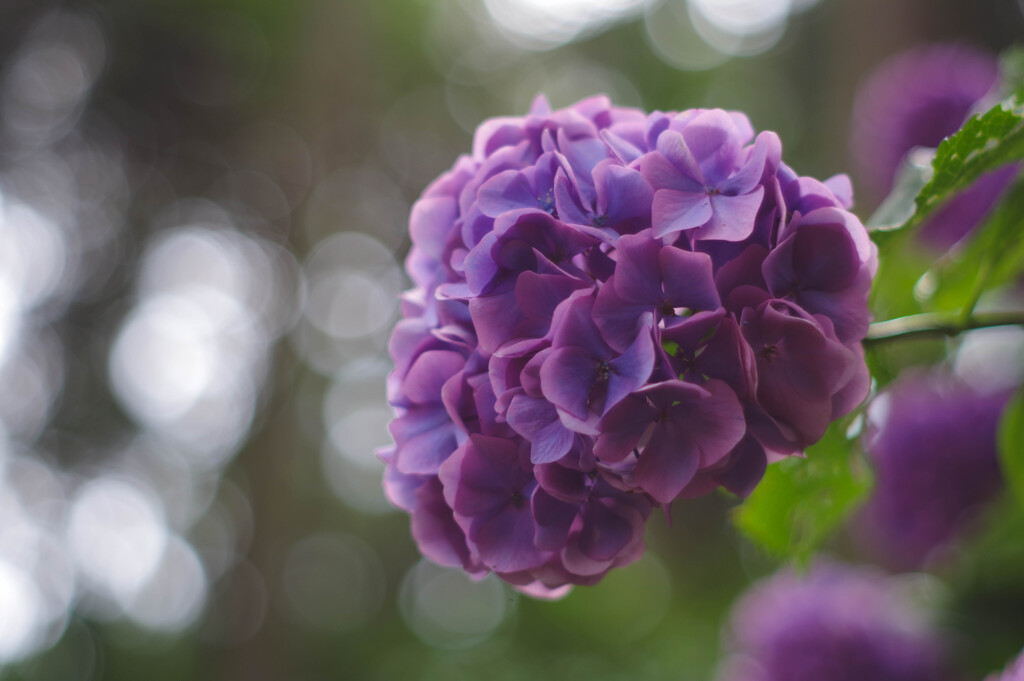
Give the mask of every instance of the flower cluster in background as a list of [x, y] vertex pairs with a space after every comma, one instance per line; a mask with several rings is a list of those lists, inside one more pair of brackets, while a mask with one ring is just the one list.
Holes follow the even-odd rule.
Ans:
[[[993, 99], [1000, 84], [999, 66], [995, 56], [964, 44], [934, 44], [909, 50], [887, 60], [874, 71], [860, 88], [855, 102], [850, 145], [867, 189], [876, 196], [885, 196], [894, 186], [908, 153], [918, 147], [934, 149], [948, 136], [956, 132], [970, 115], [987, 107], [984, 103]], [[1012, 164], [981, 177], [974, 184], [936, 211], [920, 228], [918, 233], [921, 243], [941, 252], [954, 246], [982, 221], [1020, 170], [1020, 164]]]
[[[896, 569], [920, 569], [947, 556], [965, 536], [983, 505], [994, 500], [1003, 489], [996, 442], [1000, 417], [1011, 390], [1021, 381], [1014, 357], [1021, 343], [1012, 330], [991, 330], [967, 335], [958, 357], [970, 365], [975, 377], [936, 372], [905, 375], [872, 400], [864, 446], [876, 474], [874, 493], [854, 521], [854, 532], [863, 548], [879, 562]], [[959, 129], [965, 119], [994, 99], [1002, 78], [996, 56], [963, 44], [936, 44], [914, 48], [886, 60], [864, 81], [855, 103], [851, 144], [868, 185], [881, 192], [891, 190], [914, 147], [933, 148]], [[940, 254], [954, 247], [982, 223], [1020, 171], [1020, 164], [1012, 164], [984, 176], [936, 210], [916, 231], [918, 244]], [[964, 352], [980, 342], [982, 351]]]
[[718, 676], [719, 681], [863, 681], [936, 681], [953, 679], [943, 647], [946, 642], [930, 620], [928, 609], [914, 597], [910, 583], [892, 578], [874, 569], [821, 561], [803, 575], [785, 571], [756, 584], [734, 605], [729, 633], [733, 654], [725, 661]]
[[481, 574], [490, 571], [532, 593], [547, 594], [568, 584], [587, 584], [642, 555], [644, 520], [654, 507], [723, 487], [744, 496], [756, 485], [769, 461], [800, 453], [867, 395], [868, 376], [860, 344], [868, 326], [867, 295], [876, 264], [875, 250], [859, 220], [849, 211], [852, 191], [844, 175], [822, 182], [798, 175], [781, 161], [781, 142], [773, 132], [755, 133], [745, 115], [716, 109], [646, 114], [595, 97], [554, 113], [540, 98], [526, 117], [490, 119], [478, 128], [472, 152], [432, 184], [414, 206], [409, 224], [414, 245], [406, 265], [416, 287], [404, 299], [404, 316], [390, 342], [396, 367], [389, 380], [389, 397], [398, 414], [391, 427], [396, 446], [385, 452], [387, 493], [394, 503], [412, 514], [412, 531], [425, 556]]
[[870, 403], [866, 450], [877, 475], [873, 494], [857, 518], [857, 534], [870, 552], [886, 565], [902, 569], [921, 568], [931, 557], [940, 558], [966, 526], [970, 526], [971, 514], [996, 497], [1004, 487], [998, 462], [996, 437], [999, 420], [1009, 394], [1004, 390], [988, 393], [980, 392], [957, 378], [938, 375], [907, 375]]

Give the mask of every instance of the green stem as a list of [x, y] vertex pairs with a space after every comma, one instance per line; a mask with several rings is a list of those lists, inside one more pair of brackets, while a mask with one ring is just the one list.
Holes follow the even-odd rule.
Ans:
[[960, 315], [960, 319], [964, 321], [969, 321], [972, 317], [976, 306], [988, 283], [994, 264], [993, 257], [986, 257], [981, 264], [978, 271], [974, 286], [969, 299], [964, 306]]
[[1002, 312], [978, 313], [965, 316], [955, 315], [941, 315], [930, 313], [914, 315], [873, 323], [870, 328], [867, 337], [864, 341], [865, 345], [874, 345], [909, 338], [948, 337], [957, 335], [965, 331], [982, 328], [1012, 325], [1024, 325], [1024, 311]]

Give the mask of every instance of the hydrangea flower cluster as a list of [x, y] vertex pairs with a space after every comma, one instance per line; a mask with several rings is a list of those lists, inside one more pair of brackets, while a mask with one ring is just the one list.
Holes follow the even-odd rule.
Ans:
[[768, 461], [797, 454], [821, 437], [831, 420], [850, 411], [867, 394], [868, 376], [860, 343], [868, 328], [867, 294], [878, 260], [864, 228], [850, 212], [851, 190], [845, 175], [822, 182], [798, 175], [781, 161], [781, 144], [774, 132], [756, 134], [744, 114], [717, 110], [643, 114], [596, 96], [555, 112], [539, 97], [527, 116], [487, 120], [477, 130], [471, 152], [429, 186], [410, 212], [411, 251], [405, 264], [415, 286], [404, 298], [404, 315], [389, 344], [396, 365], [389, 381], [394, 447], [384, 452], [387, 496], [412, 515], [412, 532], [423, 554], [442, 564], [461, 566], [474, 575], [492, 571], [528, 593], [550, 595], [568, 584], [589, 584], [642, 555], [644, 523], [653, 508], [723, 487], [745, 496], [758, 483]]
[[955, 377], [936, 374], [909, 375], [898, 380], [872, 401], [865, 450], [875, 469], [875, 485], [871, 497], [855, 519], [855, 534], [868, 549], [891, 568], [918, 569], [950, 548], [979, 506], [993, 499], [1004, 488], [997, 453], [997, 433], [1001, 414], [1009, 396], [1006, 390], [984, 394]]
[[787, 570], [757, 584], [738, 601], [732, 612], [730, 634], [733, 653], [721, 667], [717, 681], [891, 681], [945, 681], [953, 678], [945, 667], [942, 642], [918, 604], [908, 597], [898, 581], [870, 568], [846, 566], [838, 563], [818, 562], [806, 575], [798, 576]]

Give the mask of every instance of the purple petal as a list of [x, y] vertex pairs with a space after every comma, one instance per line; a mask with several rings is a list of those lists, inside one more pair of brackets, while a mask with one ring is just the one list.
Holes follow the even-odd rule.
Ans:
[[627, 165], [641, 157], [643, 152], [638, 148], [625, 139], [606, 129], [601, 131], [600, 136], [618, 160]]
[[752, 397], [757, 384], [756, 361], [753, 351], [744, 339], [739, 326], [731, 315], [721, 320], [713, 336], [708, 341], [694, 362], [696, 370], [705, 376], [725, 381], [735, 393], [742, 398]]
[[523, 173], [515, 170], [509, 170], [498, 174], [491, 178], [480, 187], [477, 196], [478, 205], [483, 214], [489, 217], [495, 218], [508, 211], [525, 208], [539, 208], [541, 204], [538, 200]]
[[734, 392], [723, 381], [711, 380], [702, 386], [709, 394], [701, 399], [694, 407], [684, 412], [681, 419], [677, 414], [671, 415], [674, 421], [684, 425], [689, 437], [694, 439], [701, 453], [701, 467], [713, 466], [723, 459], [740, 441], [746, 431], [746, 422], [741, 405]]
[[555, 312], [555, 308], [575, 291], [588, 286], [585, 282], [563, 275], [539, 274], [527, 271], [521, 274], [516, 281], [515, 292], [516, 305], [525, 317], [543, 322], [544, 329], [539, 335], [545, 335]]
[[710, 197], [710, 202], [714, 215], [696, 235], [701, 239], [714, 239], [728, 241], [743, 241], [753, 232], [756, 218], [762, 202], [764, 187], [759, 185], [754, 191], [748, 194], [733, 196], [718, 194]]
[[522, 126], [522, 119], [514, 117], [502, 117], [487, 120], [478, 127], [474, 136], [473, 145], [473, 155], [475, 159], [481, 160], [490, 156], [499, 148], [505, 146], [513, 146], [524, 140], [525, 132]]
[[761, 406], [773, 417], [794, 428], [805, 445], [821, 438], [831, 418], [833, 397], [853, 376], [857, 357], [837, 341], [825, 335], [825, 331], [815, 321], [787, 314], [785, 303], [766, 303], [756, 313], [750, 309], [743, 314], [743, 331], [757, 358], [758, 376], [757, 398]]
[[397, 507], [408, 512], [413, 511], [417, 504], [416, 490], [428, 481], [435, 478], [424, 476], [403, 474], [392, 464], [393, 456], [388, 459], [383, 481], [385, 493], [389, 501]]
[[643, 386], [650, 376], [653, 369], [655, 355], [653, 339], [649, 331], [641, 331], [631, 346], [620, 356], [610, 361], [611, 373], [608, 380], [608, 391], [605, 403], [600, 413], [603, 414], [627, 395]]
[[847, 347], [856, 355], [855, 371], [852, 378], [843, 388], [832, 397], [832, 419], [837, 419], [847, 414], [864, 401], [868, 396], [871, 384], [871, 376], [867, 366], [864, 361], [864, 351], [861, 343], [855, 343]]
[[601, 419], [599, 426], [600, 433], [594, 445], [594, 454], [599, 460], [611, 462], [621, 461], [637, 447], [648, 429], [657, 417], [659, 411], [642, 396], [632, 395], [622, 400]]
[[773, 293], [780, 297], [790, 294], [797, 288], [832, 292], [846, 290], [851, 286], [861, 269], [861, 262], [855, 244], [843, 225], [809, 224], [787, 231], [787, 237], [768, 255], [762, 267], [766, 282]]
[[[671, 165], [675, 170], [675, 177], [670, 178], [670, 183], [662, 183], [662, 179], [668, 180], [670, 177], [660, 178], [658, 183], [650, 182], [657, 188], [665, 187], [688, 192], [698, 192], [705, 185], [705, 179], [698, 160], [680, 133], [673, 131], [666, 131], [659, 136], [657, 142], [657, 150]], [[661, 171], [660, 167], [654, 166], [651, 171]]]
[[[706, 224], [714, 215], [711, 198], [706, 192], [690, 193], [669, 189], [661, 189], [655, 192], [652, 207], [652, 223], [655, 237], [660, 238], [680, 231], [692, 229]], [[748, 236], [753, 227], [753, 218], [747, 232]]]
[[493, 516], [473, 523], [468, 534], [471, 541], [475, 542], [482, 561], [493, 570], [500, 572], [511, 572], [533, 568], [544, 563], [549, 556], [534, 545], [534, 536], [538, 532], [528, 502], [524, 501], [519, 505], [511, 505]]
[[721, 266], [715, 276], [716, 286], [722, 300], [729, 306], [732, 292], [741, 287], [750, 286], [763, 289], [767, 289], [761, 270], [762, 264], [768, 253], [767, 249], [761, 245], [753, 244], [745, 249], [736, 257]]
[[559, 219], [569, 224], [584, 225], [590, 225], [591, 219], [582, 205], [573, 184], [568, 178], [564, 171], [560, 170], [556, 176], [554, 186], [555, 206]]
[[514, 290], [507, 290], [495, 294], [470, 298], [468, 306], [481, 349], [488, 354], [493, 354], [505, 343], [514, 339], [514, 329], [524, 319], [515, 303], [516, 298]]
[[457, 215], [457, 206], [455, 200], [449, 197], [422, 198], [413, 205], [410, 216], [410, 232], [413, 243], [425, 253], [434, 258], [442, 258], [448, 235], [452, 229]]
[[759, 183], [765, 170], [766, 161], [770, 158], [774, 160], [776, 166], [781, 158], [781, 142], [775, 133], [766, 131], [759, 134], [746, 164], [738, 171], [724, 182], [719, 184], [717, 188], [723, 193], [733, 195], [749, 194]]
[[592, 485], [587, 473], [567, 467], [561, 464], [544, 464], [535, 466], [534, 471], [540, 486], [548, 493], [558, 499], [568, 502], [581, 502], [587, 499], [591, 492]]
[[612, 354], [611, 350], [602, 339], [594, 322], [592, 312], [595, 297], [588, 294], [575, 294], [559, 306], [557, 318], [553, 323], [555, 330], [552, 346], [556, 348], [565, 347], [578, 347], [594, 359], [609, 358]]
[[656, 425], [650, 439], [644, 448], [637, 463], [634, 476], [639, 487], [660, 503], [670, 503], [696, 474], [700, 464], [700, 453], [695, 444], [686, 431], [669, 424]]
[[549, 116], [552, 112], [551, 106], [548, 100], [544, 94], [537, 94], [531, 104], [530, 110], [529, 112], [531, 116]]
[[[743, 142], [731, 117], [725, 111], [715, 109], [702, 112], [686, 125], [682, 132], [682, 136], [688, 149], [699, 163], [707, 182], [715, 185], [733, 170], [736, 157]], [[661, 139], [659, 137], [659, 151]]]
[[719, 482], [728, 490], [741, 497], [748, 497], [763, 477], [767, 466], [767, 458], [763, 447], [755, 438], [747, 436], [734, 449], [730, 457], [733, 461], [725, 472], [717, 476]]
[[552, 496], [543, 489], [539, 488], [534, 491], [531, 501], [532, 510], [536, 525], [536, 530], [534, 542], [537, 547], [544, 550], [553, 551], [559, 550], [565, 546], [571, 526], [579, 511], [579, 503], [568, 503]]
[[439, 350], [431, 350], [420, 355], [410, 368], [403, 383], [404, 397], [413, 404], [441, 404], [441, 393], [445, 382], [454, 375], [466, 367], [466, 358], [458, 352]]
[[544, 399], [532, 398], [525, 395], [513, 397], [506, 416], [509, 425], [518, 433], [531, 442], [531, 462], [537, 464], [554, 462], [562, 458], [570, 449], [576, 436], [563, 426], [553, 405]]
[[404, 474], [433, 475], [437, 473], [440, 467], [457, 448], [456, 430], [443, 409], [434, 410], [440, 423], [434, 427], [406, 431], [400, 427], [410, 421], [409, 417], [392, 422], [390, 429], [397, 444], [395, 467]]
[[513, 494], [521, 492], [532, 480], [531, 472], [522, 470], [519, 454], [519, 446], [512, 440], [478, 435], [473, 435], [445, 462], [440, 472], [441, 479], [445, 486], [447, 501], [456, 513], [468, 517], [489, 513], [508, 504]]
[[470, 571], [477, 572], [481, 569], [479, 565], [473, 565], [466, 542], [465, 534], [455, 521], [451, 510], [444, 501], [441, 485], [437, 478], [430, 478], [417, 491], [417, 505], [411, 514], [411, 532], [421, 552], [425, 556], [441, 565], [453, 567], [462, 567]]
[[598, 377], [598, 364], [592, 355], [576, 347], [566, 347], [553, 350], [540, 369], [541, 386], [544, 396], [554, 405], [580, 419], [587, 419], [590, 390]]
[[595, 212], [606, 219], [607, 224], [613, 225], [650, 215], [653, 195], [653, 190], [641, 174], [636, 170], [616, 165], [609, 161], [598, 165], [594, 172], [595, 178], [596, 203]]
[[587, 557], [600, 561], [612, 560], [633, 537], [633, 526], [627, 519], [605, 504], [595, 500], [586, 504], [583, 516], [583, 527], [578, 539], [579, 548]]
[[710, 256], [703, 253], [691, 252], [669, 246], [661, 249], [658, 255], [658, 264], [664, 283], [665, 298], [675, 307], [683, 307], [695, 310], [713, 310], [721, 306], [713, 276], [713, 264]]
[[500, 269], [492, 254], [498, 242], [498, 235], [492, 231], [484, 236], [478, 244], [469, 250], [464, 261], [464, 272], [469, 289], [475, 296], [483, 293], [490, 285], [498, 274]]
[[625, 351], [636, 339], [639, 331], [638, 324], [641, 317], [654, 306], [650, 304], [629, 304], [618, 296], [615, 284], [617, 273], [599, 290], [592, 310], [594, 321], [600, 332], [603, 339], [616, 351]]
[[844, 174], [837, 174], [827, 179], [823, 182], [824, 186], [828, 188], [842, 207], [848, 210], [853, 208], [854, 203], [852, 183], [848, 175]]
[[632, 304], [642, 304], [652, 306], [659, 304], [662, 297], [661, 283], [659, 279], [658, 256], [662, 247], [660, 241], [653, 239], [646, 235], [624, 235], [617, 241], [617, 263], [614, 276], [614, 288], [620, 300]]

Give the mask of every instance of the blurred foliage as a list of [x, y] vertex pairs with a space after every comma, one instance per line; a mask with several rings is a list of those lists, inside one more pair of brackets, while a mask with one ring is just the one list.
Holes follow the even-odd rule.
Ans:
[[856, 442], [848, 437], [850, 418], [833, 423], [820, 441], [805, 450], [806, 458], [789, 458], [769, 467], [762, 481], [750, 496], [735, 512], [736, 522], [746, 535], [771, 554], [781, 558], [790, 558], [804, 565], [841, 526], [848, 515], [865, 497], [870, 488], [870, 470], [856, 451]]
[[[879, 272], [873, 284], [871, 303], [877, 320], [901, 318], [926, 312], [936, 314], [935, 326], [949, 325], [949, 332], [936, 329], [937, 335], [956, 335], [958, 323], [967, 329], [981, 295], [1019, 279], [1024, 269], [1024, 243], [1019, 234], [1024, 212], [1024, 180], [1018, 178], [1004, 194], [990, 216], [964, 240], [968, 243], [937, 258], [917, 241], [919, 224], [935, 209], [986, 173], [1024, 159], [1024, 109], [1013, 98], [971, 118], [961, 129], [941, 143], [927, 172], [907, 164], [893, 192], [871, 221], [877, 227], [871, 234], [879, 250]], [[821, 441], [806, 450], [806, 459], [790, 459], [769, 467], [763, 481], [735, 514], [737, 524], [746, 535], [771, 554], [805, 563], [841, 525], [871, 488], [866, 464], [858, 455], [857, 442], [846, 437], [849, 419], [834, 423]], [[941, 362], [949, 353], [945, 342], [917, 343], [891, 349], [868, 346], [868, 359], [877, 391], [914, 363]], [[1024, 498], [1024, 397], [1018, 395], [1007, 408], [999, 440], [1008, 485]], [[889, 224], [893, 217], [903, 217], [899, 224]]]
[[998, 440], [1002, 470], [1008, 486], [1020, 506], [1024, 510], [1024, 390], [1019, 390], [1006, 407], [1001, 422]]
[[972, 185], [980, 176], [1024, 157], [1024, 103], [1012, 98], [997, 105], [981, 115], [972, 116], [959, 131], [942, 142], [937, 149], [932, 165], [932, 177], [915, 198], [916, 211], [904, 226], [916, 225], [943, 202], [953, 196], [956, 192]]
[[1020, 237], [1021, 217], [1024, 213], [1024, 179], [1019, 178], [1007, 190], [1000, 203], [987, 220], [971, 237], [968, 244], [936, 262], [928, 273], [933, 291], [928, 298], [932, 308], [938, 310], [958, 311], [962, 317], [970, 316], [983, 292], [1008, 284], [1018, 277], [1024, 262], [1024, 246]]
[[1013, 652], [1020, 649], [1024, 634], [1024, 622], [1019, 614], [1024, 611], [1024, 582], [1019, 578], [1024, 572], [1024, 544], [1020, 540], [1020, 529], [1024, 523], [1024, 505], [1007, 498], [985, 510], [984, 517], [978, 519], [979, 533], [961, 549], [959, 562], [945, 576], [949, 582], [948, 603], [944, 611], [945, 627], [956, 635], [959, 647], [971, 653], [961, 657], [967, 678], [983, 678], [985, 674], [1004, 666]]

